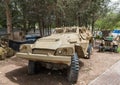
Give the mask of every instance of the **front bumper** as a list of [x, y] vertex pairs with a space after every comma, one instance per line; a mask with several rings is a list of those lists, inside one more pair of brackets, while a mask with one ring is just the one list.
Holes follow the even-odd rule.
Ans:
[[104, 46], [105, 49], [113, 49], [113, 46]]
[[17, 54], [16, 52], [16, 57], [24, 58], [24, 59], [36, 61], [41, 61], [46, 62], [57, 63], [70, 65], [71, 63], [71, 56], [60, 56], [50, 55], [36, 54], [28, 53], [24, 53], [18, 52]]
[[105, 51], [113, 51], [114, 49], [114, 47], [112, 46], [99, 46], [99, 48], [104, 50]]

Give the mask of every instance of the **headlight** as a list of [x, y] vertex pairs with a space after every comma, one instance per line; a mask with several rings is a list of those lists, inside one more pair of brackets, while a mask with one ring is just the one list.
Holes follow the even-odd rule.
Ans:
[[115, 45], [113, 44], [115, 43], [111, 42], [111, 46]]
[[32, 52], [31, 47], [32, 46], [28, 44], [24, 44], [20, 46], [20, 52], [27, 53], [28, 52]]
[[69, 47], [67, 48], [58, 48], [56, 51], [55, 55], [57, 55], [68, 56], [73, 55], [73, 48]]
[[104, 45], [105, 43], [105, 41], [103, 39], [101, 43]]
[[118, 45], [117, 41], [113, 41], [113, 43], [112, 41], [113, 45]]

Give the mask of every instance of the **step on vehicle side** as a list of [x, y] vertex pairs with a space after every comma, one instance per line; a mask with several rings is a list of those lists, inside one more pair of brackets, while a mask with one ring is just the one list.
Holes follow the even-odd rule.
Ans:
[[68, 80], [73, 84], [75, 84], [77, 82], [79, 71], [79, 58], [82, 57], [90, 58], [91, 50], [92, 47], [91, 42], [92, 36], [90, 32], [84, 28], [82, 27], [65, 27], [63, 28], [56, 28], [54, 32], [49, 36], [38, 39], [34, 44], [24, 44], [20, 46], [20, 52], [17, 53], [16, 56], [19, 57], [30, 60], [29, 61], [28, 66], [28, 73], [33, 74], [36, 72], [37, 62], [42, 63], [40, 64], [46, 67], [46, 68], [55, 69], [57, 68], [58, 69], [68, 68]]

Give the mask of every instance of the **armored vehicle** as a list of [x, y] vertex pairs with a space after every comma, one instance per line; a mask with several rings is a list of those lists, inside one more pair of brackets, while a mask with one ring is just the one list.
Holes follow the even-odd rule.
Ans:
[[15, 54], [14, 50], [13, 50], [9, 47], [9, 43], [8, 36], [10, 35], [6, 34], [2, 34], [4, 35], [0, 35], [0, 60], [2, 60], [9, 57], [13, 56]]
[[109, 36], [103, 39], [101, 43], [100, 44], [99, 48], [99, 52], [104, 51], [102, 52], [107, 51], [117, 52], [117, 50], [120, 45], [120, 36], [118, 34], [118, 36], [114, 38], [113, 36]]
[[86, 28], [80, 27], [66, 27], [62, 28], [56, 28], [54, 32], [49, 36], [38, 39], [34, 44], [24, 44], [20, 46], [20, 52], [17, 53], [16, 56], [19, 57], [30, 60], [29, 61], [28, 66], [28, 73], [31, 74], [35, 73], [37, 65], [36, 62], [42, 63], [40, 64], [49, 68], [55, 69], [55, 68], [59, 69], [68, 68], [69, 66], [68, 75], [68, 80], [73, 84], [77, 82], [78, 75], [79, 71], [79, 58], [82, 57], [90, 58], [91, 51], [92, 45], [91, 46], [92, 36], [89, 30], [84, 29]]

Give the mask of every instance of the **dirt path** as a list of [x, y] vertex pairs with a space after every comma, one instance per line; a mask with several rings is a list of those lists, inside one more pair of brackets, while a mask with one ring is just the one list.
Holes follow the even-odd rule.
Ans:
[[[41, 70], [39, 74], [33, 75], [28, 75], [27, 72], [27, 61], [25, 60], [14, 57], [10, 58], [12, 59], [8, 59], [4, 61], [0, 61], [0, 85], [69, 85], [69, 84], [66, 79], [66, 75], [63, 74], [62, 71], [54, 71], [43, 68], [41, 68]], [[107, 52], [103, 53], [100, 53], [96, 51], [98, 50], [94, 50], [93, 55], [92, 53], [91, 59], [80, 59], [81, 63], [80, 64], [81, 68], [80, 70], [79, 77], [78, 81], [76, 85], [86, 85], [91, 81], [101, 74], [108, 68], [119, 60], [120, 60], [120, 54]]]
[[83, 64], [83, 65], [80, 70], [79, 77], [77, 85], [87, 85], [90, 81], [94, 79], [101, 74], [115, 63], [120, 60], [120, 54], [108, 52], [102, 53], [100, 53], [95, 50], [93, 54], [94, 55], [92, 55], [90, 60], [82, 59], [81, 60]]

